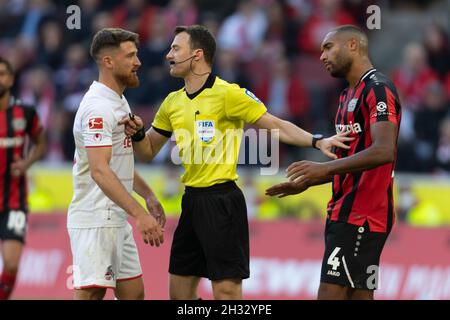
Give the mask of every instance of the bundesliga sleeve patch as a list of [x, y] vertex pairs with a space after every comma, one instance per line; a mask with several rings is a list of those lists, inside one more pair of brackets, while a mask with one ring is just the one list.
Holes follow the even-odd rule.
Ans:
[[254, 100], [259, 103], [261, 103], [261, 100], [255, 96], [252, 92], [247, 89], [245, 89], [245, 94]]
[[103, 123], [103, 118], [101, 117], [92, 117], [94, 118], [89, 118], [88, 123], [88, 131], [91, 132], [96, 132], [103, 131], [104, 126]]

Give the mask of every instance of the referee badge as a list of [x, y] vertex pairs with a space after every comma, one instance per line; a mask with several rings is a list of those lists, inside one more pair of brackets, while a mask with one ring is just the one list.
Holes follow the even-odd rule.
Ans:
[[217, 120], [215, 115], [202, 115], [198, 114], [195, 118], [195, 124], [197, 136], [199, 137], [201, 141], [207, 143], [211, 142], [215, 135], [215, 128]]

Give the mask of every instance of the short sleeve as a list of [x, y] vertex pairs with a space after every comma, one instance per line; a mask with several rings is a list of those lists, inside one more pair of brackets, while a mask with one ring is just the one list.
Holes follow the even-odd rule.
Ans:
[[112, 134], [117, 122], [112, 111], [105, 108], [89, 108], [82, 117], [81, 121], [82, 121], [81, 125], [83, 136], [84, 144], [86, 148], [101, 147], [112, 146]]
[[153, 127], [157, 130], [168, 132], [173, 132], [173, 130], [170, 119], [168, 110], [169, 106], [169, 97], [167, 97], [163, 102], [155, 116], [155, 118], [152, 124]]
[[263, 114], [267, 112], [266, 106], [251, 92], [245, 88], [241, 88], [237, 85], [231, 87], [227, 92], [225, 102], [225, 111], [228, 118], [233, 119], [237, 119], [242, 120], [248, 123], [252, 124], [258, 120]]
[[38, 136], [42, 129], [42, 125], [40, 121], [39, 117], [35, 109], [33, 108], [25, 108], [27, 124], [26, 129], [27, 134], [32, 138], [36, 138]]
[[383, 121], [387, 121], [392, 122], [398, 125], [397, 109], [396, 106], [397, 102], [395, 96], [389, 87], [382, 83], [378, 83], [371, 87], [366, 97], [366, 103], [369, 109], [370, 119], [371, 124], [376, 122]]

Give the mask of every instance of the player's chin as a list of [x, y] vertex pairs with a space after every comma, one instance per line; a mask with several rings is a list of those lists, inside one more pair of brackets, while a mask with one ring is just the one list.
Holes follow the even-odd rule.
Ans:
[[138, 77], [134, 75], [132, 76], [127, 79], [127, 87], [130, 88], [134, 88], [139, 86], [140, 82]]

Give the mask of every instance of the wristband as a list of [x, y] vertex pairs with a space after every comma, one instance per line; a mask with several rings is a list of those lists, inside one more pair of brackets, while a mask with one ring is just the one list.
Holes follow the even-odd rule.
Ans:
[[137, 131], [134, 135], [131, 136], [131, 138], [133, 142], [137, 142], [141, 141], [145, 138], [146, 134], [144, 127], [141, 128], [141, 129]]

